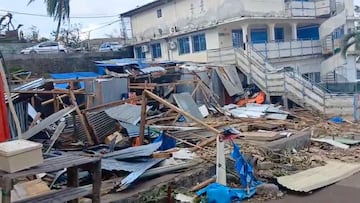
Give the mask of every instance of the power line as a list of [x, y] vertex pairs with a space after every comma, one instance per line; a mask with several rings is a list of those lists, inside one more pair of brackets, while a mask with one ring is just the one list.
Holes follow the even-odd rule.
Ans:
[[109, 23], [99, 27], [95, 28], [94, 29], [81, 32], [82, 33], [87, 33], [101, 29], [112, 25], [120, 21], [120, 18], [119, 20], [113, 21]]
[[[70, 18], [77, 19], [88, 19], [105, 18], [110, 18], [119, 17], [119, 15], [103, 15], [101, 16], [70, 16]], [[19, 12], [15, 11], [7, 10], [0, 9], [0, 11], [5, 12], [7, 12], [15, 14], [31, 16], [42, 17], [48, 17], [46, 18], [50, 17], [48, 15], [40, 14], [29, 13]]]

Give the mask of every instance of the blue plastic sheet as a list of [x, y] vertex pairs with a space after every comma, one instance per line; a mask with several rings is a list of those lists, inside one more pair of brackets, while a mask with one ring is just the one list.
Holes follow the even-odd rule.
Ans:
[[200, 196], [206, 194], [206, 202], [211, 203], [230, 203], [233, 201], [240, 201], [251, 197], [256, 193], [256, 188], [261, 182], [256, 179], [253, 173], [253, 168], [249, 162], [245, 160], [243, 156], [240, 151], [240, 147], [233, 142], [234, 149], [231, 156], [235, 161], [235, 168], [240, 177], [240, 181], [243, 188], [232, 188], [216, 183], [211, 184], [205, 188], [197, 192], [197, 195]]
[[206, 188], [202, 189], [196, 193], [199, 196], [206, 194], [206, 201], [204, 202], [211, 203], [230, 203], [234, 201], [240, 201], [248, 198], [253, 196], [254, 195], [256, 191], [256, 187], [251, 187], [248, 192], [247, 189], [231, 188], [228, 187], [217, 183], [213, 183], [206, 187]]
[[176, 140], [172, 138], [165, 135], [164, 134], [162, 130], [159, 135], [154, 141], [154, 143], [162, 141], [162, 144], [159, 149], [160, 151], [164, 151], [176, 147]]
[[329, 120], [334, 123], [339, 124], [343, 123], [344, 121], [342, 117], [335, 117]]

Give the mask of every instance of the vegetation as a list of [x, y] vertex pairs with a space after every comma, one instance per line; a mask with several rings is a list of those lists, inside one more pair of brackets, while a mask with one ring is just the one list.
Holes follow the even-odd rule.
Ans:
[[345, 58], [350, 47], [355, 46], [355, 50], [358, 51], [360, 50], [360, 33], [359, 31], [355, 31], [355, 32], [350, 33], [346, 35], [345, 36], [343, 40], [342, 50], [342, 54]]
[[[65, 20], [70, 21], [70, 0], [44, 0], [45, 5], [46, 3], [47, 8], [47, 12], [49, 16], [54, 18], [54, 21], [57, 21], [58, 23], [55, 35], [55, 39], [56, 41], [58, 40], [60, 31], [61, 25]], [[34, 2], [36, 0], [29, 0], [28, 5]]]

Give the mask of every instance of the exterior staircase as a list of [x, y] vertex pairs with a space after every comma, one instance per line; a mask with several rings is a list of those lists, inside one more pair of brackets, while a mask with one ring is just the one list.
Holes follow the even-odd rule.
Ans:
[[341, 39], [334, 39], [333, 34], [336, 29], [341, 27], [346, 24], [346, 11], [343, 3], [339, 3], [337, 2], [333, 9], [330, 12], [331, 17], [321, 24], [320, 29], [319, 27], [321, 41], [322, 39], [323, 54], [329, 56], [321, 64], [321, 77], [323, 82], [328, 79], [328, 74], [332, 72], [336, 74], [335, 69], [342, 66], [346, 63], [346, 59], [343, 58], [339, 50], [336, 54], [336, 48], [340, 48], [341, 43]]
[[209, 50], [208, 53], [208, 63], [227, 65], [236, 65], [241, 72], [246, 75], [249, 83], [254, 83], [263, 91], [268, 95], [273, 96], [283, 96], [303, 107], [312, 109], [328, 115], [353, 115], [354, 109], [354, 96], [347, 94], [333, 94], [329, 93], [324, 89], [313, 84], [294, 72], [287, 72], [282, 69], [277, 69], [267, 62], [266, 58], [259, 53], [258, 53], [249, 45], [246, 50], [230, 48]]

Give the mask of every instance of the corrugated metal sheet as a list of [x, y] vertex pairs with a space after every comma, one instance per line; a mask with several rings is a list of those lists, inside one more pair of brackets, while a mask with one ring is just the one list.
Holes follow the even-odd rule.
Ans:
[[137, 105], [125, 104], [117, 106], [105, 110], [105, 113], [109, 116], [116, 120], [128, 123], [135, 125], [140, 121], [141, 117], [141, 106]]
[[46, 80], [44, 78], [40, 78], [40, 79], [35, 80], [25, 84], [16, 88], [13, 89], [15, 90], [29, 90], [37, 88], [45, 84]]
[[103, 111], [99, 112], [95, 112], [89, 113], [87, 115], [88, 122], [89, 124], [92, 128], [96, 137], [98, 138], [98, 140], [102, 141], [106, 138], [105, 137], [115, 132], [116, 130], [115, 126], [116, 122], [116, 120], [115, 120], [110, 117]]
[[38, 124], [24, 133], [23, 132], [22, 138], [25, 139], [29, 139], [33, 136], [40, 132], [46, 128], [50, 125], [54, 123], [62, 118], [67, 115], [71, 113], [75, 110], [76, 107], [70, 106], [55, 113], [51, 115], [43, 120]]
[[121, 181], [122, 188], [124, 189], [126, 188], [137, 179], [145, 172], [149, 169], [157, 164], [163, 160], [164, 159], [150, 159], [152, 160], [148, 161], [146, 165], [144, 164], [141, 169], [138, 170], [133, 172], [130, 174], [125, 178]]
[[[203, 118], [203, 117], [197, 105], [189, 93], [182, 93], [180, 94], [173, 94], [173, 97], [180, 108], [186, 112], [197, 118], [202, 120]], [[191, 121], [191, 119], [189, 118], [185, 118], [189, 121]]]
[[86, 81], [85, 84], [85, 92], [87, 93], [91, 93], [95, 94], [95, 96], [92, 101], [92, 105], [95, 106], [102, 104], [109, 103], [115, 101], [121, 100], [123, 95], [127, 95], [128, 93], [128, 78], [112, 78], [110, 79], [99, 79], [92, 81]]
[[[126, 129], [127, 132], [129, 137], [135, 137], [139, 136], [140, 131], [140, 127], [138, 126], [123, 122], [119, 122], [122, 127]], [[145, 130], [145, 135], [149, 135], [149, 132], [147, 128]]]
[[[22, 132], [25, 132], [27, 130], [28, 126], [28, 105], [27, 101], [23, 101], [25, 102], [15, 102], [14, 105], [15, 111], [20, 123], [20, 125]], [[16, 139], [18, 137], [15, 123], [12, 115], [9, 108], [7, 110], [7, 116], [9, 119], [9, 125], [11, 136], [12, 139]]]
[[155, 67], [149, 67], [141, 69], [141, 72], [145, 73], [160, 72], [165, 72], [166, 70], [162, 67], [157, 66]]
[[336, 161], [328, 161], [325, 166], [318, 167], [310, 169], [304, 171], [293, 175], [278, 177], [277, 179], [278, 183], [287, 188], [291, 190], [302, 192], [309, 192], [329, 185], [335, 183], [352, 175], [360, 171], [360, 163], [347, 163]]
[[162, 142], [156, 142], [158, 143], [153, 143], [136, 147], [132, 147], [106, 154], [104, 157], [105, 158], [109, 158], [118, 160], [137, 157], [142, 157], [149, 156], [154, 152], [161, 146]]
[[141, 170], [154, 161], [155, 160], [160, 161], [163, 159], [149, 159], [141, 160], [136, 162], [132, 162], [120, 161], [112, 159], [102, 159], [101, 166], [102, 169], [110, 171], [123, 171], [132, 172]]
[[215, 69], [217, 73], [225, 88], [230, 96], [239, 95], [244, 93], [244, 89], [243, 89], [241, 80], [240, 79], [235, 66], [228, 66], [226, 67], [215, 67]]

